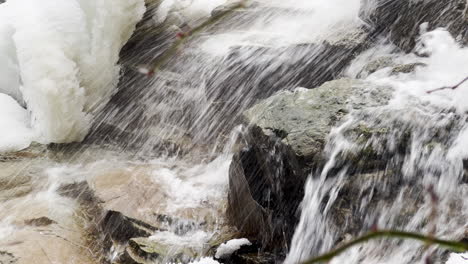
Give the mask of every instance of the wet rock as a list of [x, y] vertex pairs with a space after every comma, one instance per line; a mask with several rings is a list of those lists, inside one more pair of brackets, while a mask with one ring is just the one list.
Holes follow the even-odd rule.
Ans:
[[24, 196], [28, 194], [32, 191], [32, 184], [30, 175], [20, 174], [16, 173], [18, 168], [15, 166], [3, 166], [2, 165], [3, 169], [0, 173], [0, 201], [4, 201]]
[[174, 263], [185, 263], [189, 262], [197, 257], [197, 252], [193, 250], [188, 247], [177, 245], [173, 245], [165, 243], [161, 243], [155, 240], [148, 238], [134, 238], [129, 241], [129, 245], [127, 251], [131, 257], [139, 263], [165, 263], [169, 262]]
[[42, 157], [46, 155], [47, 153], [47, 146], [36, 143], [32, 143], [31, 146], [26, 149], [19, 151], [12, 152], [6, 153], [0, 153], [0, 163], [3, 162], [8, 162], [17, 161], [28, 160]]
[[318, 88], [310, 90], [300, 89], [293, 92], [282, 92], [259, 103], [244, 113], [245, 123], [250, 126], [245, 136], [246, 146], [234, 156], [229, 176], [230, 180], [228, 216], [237, 227], [252, 241], [261, 241], [263, 247], [279, 252], [286, 251], [299, 217], [298, 207], [303, 197], [304, 184], [308, 174], [313, 170], [323, 165], [324, 161], [323, 147], [331, 129], [342, 121], [344, 116], [352, 110], [385, 105], [390, 98], [391, 88], [381, 87], [362, 81], [350, 79], [342, 79], [326, 83]]
[[401, 73], [410, 73], [415, 71], [417, 67], [424, 67], [428, 65], [424, 63], [415, 62], [417, 63], [404, 64], [398, 65], [393, 68], [391, 72], [391, 75], [395, 75]]
[[124, 243], [128, 242], [131, 238], [138, 237], [147, 237], [157, 231], [158, 229], [144, 222], [131, 218], [125, 216], [119, 212], [113, 211], [108, 211], [105, 217], [101, 222], [103, 232], [113, 240], [117, 242]]
[[89, 186], [87, 182], [83, 181], [81, 182], [76, 182], [68, 184], [63, 185], [59, 187], [58, 192], [60, 195], [71, 198], [76, 199], [80, 204], [85, 205], [90, 205], [90, 206], [98, 204], [100, 201], [98, 197], [96, 197], [94, 192]]
[[247, 253], [242, 252], [234, 254], [231, 258], [230, 258], [221, 263], [230, 264], [273, 264], [277, 263], [277, 258], [278, 260], [279, 256], [271, 254], [265, 253], [261, 253], [257, 252], [253, 253]]
[[[0, 251], [0, 263], [3, 264], [13, 264], [17, 263], [17, 258], [12, 254], [8, 252], [4, 251]], [[0, 3], [2, 3], [1, 0]]]
[[364, 67], [361, 71], [357, 76], [359, 78], [365, 78], [371, 74], [383, 68], [395, 66], [395, 63], [392, 57], [388, 56], [385, 56], [372, 61], [364, 66]]
[[38, 218], [30, 219], [24, 221], [25, 225], [33, 226], [38, 227], [48, 226], [53, 224], [57, 224], [57, 222], [47, 217], [43, 216]]
[[464, 174], [462, 178], [462, 182], [468, 184], [468, 160], [463, 160], [463, 162]]
[[360, 17], [371, 25], [374, 29], [374, 34], [378, 35], [383, 34], [388, 34], [391, 41], [403, 50], [409, 52], [414, 48], [419, 32], [420, 25], [425, 22], [429, 22], [429, 30], [441, 27], [447, 28], [450, 33], [462, 43], [468, 44], [468, 11], [466, 0], [446, 0], [442, 1], [438, 0], [417, 1], [399, 0], [388, 1], [386, 0], [361, 0], [361, 6]]

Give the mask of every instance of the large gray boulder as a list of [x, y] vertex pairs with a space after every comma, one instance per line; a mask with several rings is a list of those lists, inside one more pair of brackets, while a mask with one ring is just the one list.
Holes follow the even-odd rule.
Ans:
[[323, 165], [325, 156], [323, 152], [326, 140], [332, 128], [339, 124], [350, 111], [386, 105], [391, 95], [392, 89], [353, 79], [342, 79], [331, 81], [313, 90], [299, 89], [293, 92], [282, 92], [259, 103], [244, 113], [244, 120], [249, 126], [245, 134], [246, 145], [234, 156], [230, 171], [228, 217], [251, 241], [258, 241], [267, 249], [279, 254], [286, 251], [299, 217], [298, 207], [303, 198], [305, 180], [311, 171]]

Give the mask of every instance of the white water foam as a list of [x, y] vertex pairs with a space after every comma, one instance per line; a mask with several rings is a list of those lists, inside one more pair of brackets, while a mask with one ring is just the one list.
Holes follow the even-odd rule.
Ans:
[[[221, 156], [207, 164], [200, 164], [190, 168], [178, 168], [170, 169], [166, 167], [162, 167], [153, 171], [153, 182], [159, 186], [162, 186], [166, 195], [171, 202], [166, 209], [169, 212], [174, 212], [180, 209], [195, 208], [209, 202], [214, 202], [224, 198], [228, 181], [228, 173], [231, 160], [231, 156]], [[154, 160], [152, 164], [166, 164], [165, 160]]]
[[[311, 43], [324, 39], [337, 32], [344, 32], [355, 28], [358, 24], [362, 23], [358, 16], [360, 4], [360, 0], [324, 0], [312, 1], [302, 0], [298, 1], [263, 0], [254, 2], [253, 6], [249, 6], [250, 1], [245, 1], [246, 5], [253, 10], [247, 12], [259, 12], [259, 16], [243, 21], [242, 30], [229, 30], [217, 35], [210, 36], [200, 45], [203, 51], [216, 55], [224, 55], [232, 46], [247, 45], [253, 45], [281, 47], [294, 44]], [[169, 12], [176, 12], [187, 21], [208, 17], [213, 9], [229, 1], [223, 0], [210, 1], [202, 0], [187, 1], [165, 0], [157, 11], [155, 17], [158, 22], [164, 21]]]
[[[14, 120], [11, 125], [2, 126], [2, 138], [4, 128], [22, 123], [22, 127], [32, 127], [35, 137], [23, 137], [24, 141], [37, 141], [43, 143], [62, 143], [82, 140], [87, 133], [93, 112], [108, 101], [118, 79], [119, 69], [117, 65], [120, 50], [132, 33], [136, 24], [141, 18], [145, 9], [143, 0], [73, 0], [69, 1], [53, 0], [36, 1], [32, 0], [13, 0], [0, 5], [0, 57], [2, 66], [0, 73], [0, 92], [14, 97], [18, 101], [16, 108], [24, 101], [30, 114], [27, 120], [23, 116]], [[22, 144], [17, 147], [22, 148], [26, 144]], [[5, 149], [0, 144], [0, 151]]]

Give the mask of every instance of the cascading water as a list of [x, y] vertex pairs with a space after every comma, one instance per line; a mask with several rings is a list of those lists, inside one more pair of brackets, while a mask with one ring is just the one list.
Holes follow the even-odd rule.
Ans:
[[[265, 98], [281, 89], [294, 89], [297, 85], [312, 87], [334, 78], [346, 64], [352, 53], [363, 48], [358, 43], [345, 49], [333, 42], [341, 40], [340, 34], [349, 31], [349, 38], [362, 38], [366, 35], [355, 28], [361, 23], [357, 17], [359, 1], [337, 1], [326, 1], [287, 3], [280, 1], [264, 1], [246, 2], [247, 7], [239, 9], [224, 17], [221, 21], [208, 26], [202, 32], [191, 37], [181, 50], [159, 68], [153, 79], [144, 79], [138, 71], [139, 67], [149, 67], [163, 57], [176, 36], [177, 31], [165, 28], [163, 21], [170, 24], [175, 19], [177, 25], [195, 27], [199, 24], [198, 15], [218, 12], [211, 5], [205, 6], [203, 1], [193, 1], [191, 5], [186, 1], [165, 1], [154, 11], [155, 15], [149, 24], [157, 24], [159, 35], [154, 36], [152, 30], [138, 32], [134, 38], [141, 41], [130, 48], [140, 50], [139, 54], [123, 52], [126, 79], [122, 83], [122, 88], [98, 121], [94, 134], [114, 134], [120, 136], [119, 131], [133, 130], [128, 141], [140, 146], [140, 151], [152, 152], [156, 146], [181, 141], [187, 137], [194, 145], [206, 145], [222, 141], [236, 124], [243, 111], [260, 99]], [[324, 16], [325, 12], [336, 13], [336, 17]], [[315, 78], [308, 78], [309, 74], [315, 74]]]
[[[225, 218], [230, 162], [237, 147], [243, 111], [280, 90], [292, 90], [298, 87], [313, 88], [344, 74], [355, 79], [368, 61], [380, 56], [389, 56], [404, 63], [425, 63], [412, 74], [393, 75], [387, 67], [369, 75], [366, 80], [394, 89], [394, 98], [388, 105], [352, 112], [344, 123], [331, 132], [327, 146], [328, 160], [324, 169], [309, 176], [301, 216], [286, 263], [295, 263], [332, 248], [346, 237], [364, 232], [374, 223], [381, 227], [430, 232], [452, 239], [461, 238], [466, 227], [467, 188], [461, 184], [467, 134], [464, 84], [454, 91], [443, 91], [428, 95], [424, 91], [450, 84], [464, 78], [468, 58], [466, 48], [460, 48], [445, 30], [438, 30], [424, 34], [418, 52], [431, 55], [425, 58], [397, 53], [392, 45], [378, 46], [365, 51], [376, 40], [359, 17], [361, 0], [274, 0], [240, 1], [244, 4], [191, 36], [189, 31], [233, 6], [234, 1], [220, 0], [111, 0], [42, 0], [9, 0], [0, 6], [0, 152], [9, 152], [0, 157], [0, 263], [124, 263], [129, 258], [140, 263], [188, 263], [204, 256], [214, 256], [212, 247], [222, 239], [237, 235]], [[355, 248], [336, 259], [333, 263], [414, 263], [430, 252], [411, 242], [382, 241]], [[346, 210], [354, 215], [352, 223], [336, 223], [336, 203], [348, 203]], [[374, 171], [360, 171], [355, 156], [367, 156], [360, 162], [376, 162]], [[370, 127], [365, 138], [354, 133], [356, 126]], [[356, 194], [355, 201], [340, 201], [343, 191]], [[437, 203], [427, 199], [431, 187], [439, 198]], [[218, 263], [210, 258], [202, 258], [199, 264]], [[52, 144], [47, 147], [35, 144], [79, 142], [67, 145]], [[350, 176], [358, 179], [354, 185], [349, 183]], [[182, 45], [173, 49], [182, 37]]]
[[[440, 29], [422, 35], [417, 52], [428, 54], [429, 58], [420, 59], [412, 55], [385, 54], [391, 47], [379, 46], [358, 58], [349, 70], [349, 74], [355, 74], [352, 69], [371, 55], [376, 57], [395, 56], [408, 63], [418, 60], [426, 65], [411, 75], [391, 75], [391, 68], [381, 69], [366, 78], [377, 83], [389, 85], [396, 88], [394, 97], [388, 105], [351, 112], [347, 121], [331, 133], [326, 148], [328, 161], [322, 170], [308, 180], [305, 197], [302, 206], [301, 222], [296, 231], [286, 263], [295, 263], [331, 249], [342, 239], [341, 235], [355, 235], [368, 231], [376, 224], [378, 228], [414, 231], [451, 239], [461, 239], [465, 234], [468, 222], [467, 205], [468, 189], [465, 183], [463, 163], [466, 157], [467, 105], [459, 99], [466, 97], [466, 84], [452, 90], [429, 93], [426, 92], [464, 79], [467, 71], [468, 50], [459, 46], [446, 30]], [[433, 248], [425, 250], [423, 245], [409, 241], [384, 240], [360, 245], [334, 259], [331, 263], [426, 263], [424, 256], [432, 256]], [[347, 222], [340, 226], [333, 222], [339, 213], [335, 208], [346, 202], [350, 203], [342, 210], [349, 210], [354, 222]], [[359, 162], [374, 163], [384, 160], [383, 164], [376, 164], [371, 171], [363, 171], [349, 156], [361, 157]], [[355, 133], [358, 126], [369, 127], [368, 135]], [[340, 196], [351, 191], [353, 201], [342, 201]]]

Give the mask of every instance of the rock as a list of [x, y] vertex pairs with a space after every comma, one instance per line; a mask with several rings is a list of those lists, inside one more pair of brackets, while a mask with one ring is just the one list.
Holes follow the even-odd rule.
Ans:
[[129, 241], [129, 245], [127, 249], [128, 254], [139, 263], [161, 263], [161, 264], [169, 262], [172, 263], [187, 263], [196, 258], [197, 256], [197, 251], [190, 248], [179, 245], [173, 245], [165, 243], [161, 243], [155, 240], [148, 238], [134, 238]]
[[0, 153], [0, 163], [3, 162], [10, 162], [15, 161], [30, 160], [46, 156], [47, 152], [47, 146], [36, 143], [32, 143], [28, 148], [20, 151], [5, 153]]
[[[84, 228], [86, 241], [85, 245], [91, 249], [98, 256], [113, 256], [111, 262], [115, 264], [144, 263], [165, 263], [170, 260], [176, 262], [191, 260], [209, 250], [209, 245], [185, 245], [181, 247], [169, 241], [152, 240], [150, 236], [161, 234], [164, 238], [166, 231], [174, 236], [182, 238], [191, 232], [198, 230], [210, 230], [215, 225], [208, 220], [201, 222], [190, 219], [184, 219], [180, 217], [157, 213], [163, 210], [165, 204], [163, 192], [148, 178], [152, 174], [145, 174], [151, 171], [144, 167], [131, 168], [127, 167], [124, 171], [117, 168], [109, 170], [88, 179], [89, 182], [77, 182], [59, 187], [59, 194], [75, 199], [79, 204], [79, 208], [76, 213]], [[155, 205], [150, 201], [148, 197], [155, 198]], [[198, 210], [197, 214], [203, 215], [203, 210]], [[143, 201], [148, 208], [143, 206]], [[215, 219], [219, 225], [219, 219]]]
[[397, 0], [388, 1], [386, 0], [362, 0], [361, 3], [360, 17], [371, 25], [375, 35], [388, 34], [391, 41], [406, 52], [410, 52], [414, 48], [420, 29], [420, 25], [425, 22], [429, 22], [429, 30], [441, 27], [447, 28], [450, 33], [462, 43], [468, 44], [468, 29], [467, 25], [468, 19], [468, 10], [466, 0], [433, 0], [419, 1]]
[[243, 253], [235, 254], [225, 261], [222, 263], [229, 264], [273, 264], [277, 263], [278, 256], [273, 254], [254, 252], [256, 253]]
[[112, 211], [108, 211], [104, 218], [101, 222], [102, 230], [108, 237], [117, 242], [124, 243], [128, 242], [131, 238], [138, 237], [148, 237], [159, 229], [150, 225], [144, 222], [138, 220], [127, 217], [118, 212]]
[[28, 194], [32, 191], [32, 187], [31, 176], [21, 173], [25, 173], [25, 171], [22, 171], [20, 167], [14, 166], [19, 164], [12, 164], [6, 165], [0, 163], [1, 172], [0, 173], [0, 201], [4, 201], [24, 196]]
[[374, 60], [365, 65], [363, 69], [358, 73], [357, 77], [360, 78], [365, 78], [371, 74], [383, 68], [395, 66], [395, 62], [394, 62], [392, 57], [388, 56], [384, 56]]
[[388, 87], [381, 87], [362, 81], [350, 79], [341, 79], [326, 83], [315, 89], [310, 90], [300, 89], [293, 92], [283, 92], [262, 101], [244, 113], [245, 122], [249, 127], [245, 136], [246, 146], [234, 156], [230, 171], [228, 217], [249, 240], [261, 242], [264, 248], [270, 248], [275, 253], [286, 252], [299, 217], [298, 206], [302, 200], [305, 180], [310, 172], [324, 165], [323, 147], [331, 128], [339, 124], [343, 117], [352, 110], [385, 105], [390, 98], [392, 90]]
[[[462, 178], [462, 182], [468, 184], [468, 160], [464, 159], [466, 160], [463, 160], [464, 174]], [[468, 233], [466, 234], [468, 235]], [[468, 236], [467, 237], [468, 240]]]
[[417, 63], [404, 64], [398, 65], [393, 68], [391, 72], [391, 75], [395, 75], [401, 73], [409, 73], [414, 72], [417, 67], [425, 67], [428, 65], [424, 63], [415, 62]]
[[42, 217], [30, 219], [24, 221], [25, 225], [27, 225], [39, 227], [48, 226], [48, 225], [57, 224], [57, 222], [47, 217], [44, 216]]
[[[12, 254], [8, 252], [4, 251], [0, 251], [0, 263], [3, 264], [16, 264], [18, 259]], [[0, 4], [1, 3], [3, 2], [0, 0]]]

